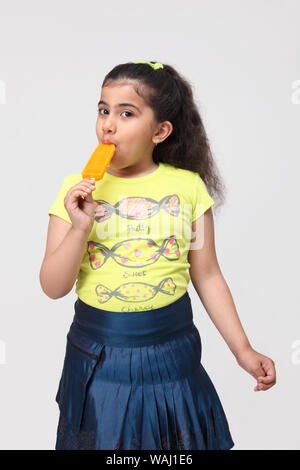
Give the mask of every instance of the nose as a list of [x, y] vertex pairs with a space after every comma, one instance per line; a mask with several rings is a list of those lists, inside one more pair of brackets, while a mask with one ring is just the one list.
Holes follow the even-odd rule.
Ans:
[[111, 114], [108, 115], [107, 114], [105, 120], [103, 120], [102, 128], [105, 135], [109, 133], [114, 133], [115, 131], [115, 124]]

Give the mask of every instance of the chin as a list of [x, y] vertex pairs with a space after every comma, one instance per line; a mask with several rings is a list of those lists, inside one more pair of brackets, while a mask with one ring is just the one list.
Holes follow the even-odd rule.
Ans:
[[129, 164], [131, 163], [127, 162], [122, 161], [124, 162], [117, 160], [118, 161], [113, 161], [111, 160], [109, 167], [117, 169], [122, 169], [126, 168], [131, 165]]

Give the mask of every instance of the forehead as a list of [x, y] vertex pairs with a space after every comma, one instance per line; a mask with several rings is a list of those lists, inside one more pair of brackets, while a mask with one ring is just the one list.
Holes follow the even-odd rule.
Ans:
[[136, 87], [138, 86], [137, 82], [132, 81], [120, 82], [113, 81], [101, 88], [101, 98], [105, 101], [110, 101], [111, 103], [118, 102], [132, 102], [136, 104], [141, 107], [147, 105], [143, 97], [139, 95], [136, 91]]

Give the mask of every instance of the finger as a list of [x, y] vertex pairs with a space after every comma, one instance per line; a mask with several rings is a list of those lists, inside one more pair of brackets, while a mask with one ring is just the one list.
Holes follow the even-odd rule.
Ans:
[[82, 189], [87, 195], [91, 195], [92, 193], [95, 189], [96, 188], [90, 187], [84, 187], [86, 186], [82, 187]]
[[86, 200], [84, 199], [88, 198], [88, 193], [84, 191], [82, 191], [81, 195], [81, 199]]
[[80, 196], [83, 199], [88, 196], [88, 192], [86, 190], [80, 189], [76, 189], [78, 190], [73, 190], [75, 191], [71, 194], [70, 195], [70, 201], [73, 202], [79, 198]]
[[254, 390], [255, 392], [260, 391], [262, 390], [263, 386], [260, 385], [256, 385], [254, 388]]
[[85, 189], [87, 190], [83, 190], [83, 196], [81, 196], [81, 198], [86, 200], [90, 202], [90, 201], [94, 201], [93, 200], [91, 192], [93, 192], [89, 189]]
[[88, 178], [83, 180], [79, 183], [78, 184], [78, 185], [82, 185], [87, 187], [91, 187], [95, 188], [95, 181], [89, 180]]
[[260, 366], [258, 366], [254, 371], [252, 375], [257, 379], [259, 378], [257, 377], [261, 377], [265, 376], [265, 372], [263, 368]]
[[263, 384], [257, 385], [254, 389], [254, 391], [265, 391], [272, 387], [276, 383], [272, 383], [268, 385]]
[[256, 386], [254, 387], [254, 391], [259, 391], [263, 389], [266, 385], [261, 382], [257, 382]]
[[266, 390], [272, 386], [274, 384], [267, 385], [263, 383], [259, 383], [254, 387], [254, 391], [262, 391]]
[[83, 191], [84, 195], [80, 197], [83, 199], [89, 195], [95, 188], [96, 187], [87, 183], [79, 183], [81, 184], [76, 187], [78, 188], [74, 188], [74, 191], [80, 190]]
[[80, 191], [82, 192], [81, 197], [83, 199], [87, 198], [89, 194], [89, 190], [88, 189], [84, 189]]
[[76, 188], [76, 190], [74, 187], [74, 191], [79, 189], [80, 190], [81, 190], [88, 194], [93, 192], [95, 189], [96, 188], [85, 184], [81, 184], [81, 185]]
[[91, 182], [86, 181], [82, 181], [84, 182], [80, 183], [80, 186], [83, 187], [95, 188], [95, 184]]
[[277, 379], [267, 376], [259, 379], [257, 384], [254, 390], [257, 391], [264, 390], [262, 391], [267, 390], [273, 386], [275, 385]]
[[70, 192], [80, 188], [86, 188], [90, 187], [91, 188], [95, 188], [95, 182], [89, 181], [88, 179], [84, 179], [75, 185], [69, 190]]
[[264, 385], [262, 389], [264, 391], [265, 391], [269, 389], [275, 385], [275, 383], [272, 383], [268, 385]]
[[85, 178], [81, 181], [92, 182], [90, 183], [95, 183], [95, 178]]
[[270, 369], [274, 368], [275, 363], [274, 362], [273, 360], [266, 356], [264, 356], [261, 362], [263, 368], [266, 372]]
[[276, 380], [276, 372], [274, 363], [270, 358], [266, 358], [263, 362], [262, 366], [263, 366], [264, 369], [267, 376], [273, 378], [271, 379]]
[[258, 383], [269, 384], [273, 382], [274, 382], [274, 377], [272, 376], [267, 376], [259, 378], [258, 379]]

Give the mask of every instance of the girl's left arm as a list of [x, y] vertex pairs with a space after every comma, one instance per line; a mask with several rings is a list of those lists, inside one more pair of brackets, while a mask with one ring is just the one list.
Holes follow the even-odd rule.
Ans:
[[276, 374], [273, 360], [268, 357], [261, 354], [252, 348], [240, 321], [230, 290], [222, 274], [216, 255], [214, 235], [214, 225], [212, 209], [210, 207], [202, 216], [192, 223], [193, 239], [192, 237], [188, 258], [190, 265], [189, 271], [192, 283], [200, 298], [202, 303], [214, 324], [224, 339], [237, 360], [238, 364], [254, 377], [258, 381], [254, 391], [270, 389], [276, 382]]

